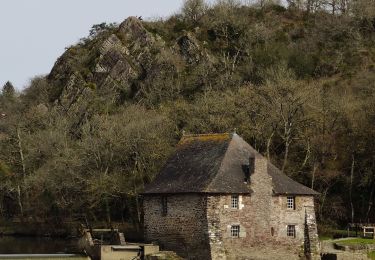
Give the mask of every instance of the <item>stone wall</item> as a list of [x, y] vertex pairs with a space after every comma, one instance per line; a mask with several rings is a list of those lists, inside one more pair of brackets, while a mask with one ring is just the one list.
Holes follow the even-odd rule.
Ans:
[[[295, 196], [295, 209], [287, 209], [287, 196], [274, 196], [273, 201], [272, 222], [271, 224], [274, 228], [275, 238], [278, 244], [284, 246], [297, 254], [303, 255], [305, 249], [311, 252], [317, 252], [318, 240], [316, 226], [316, 222], [314, 210], [314, 200], [312, 196]], [[287, 236], [287, 225], [295, 225], [296, 231], [296, 236], [295, 238]], [[305, 242], [308, 247], [307, 249], [305, 246]]]
[[[260, 221], [258, 215], [263, 217], [265, 207], [262, 207], [261, 203], [254, 204], [254, 195], [240, 195], [240, 207], [237, 209], [231, 209], [231, 195], [211, 195], [207, 197], [207, 212], [208, 230], [212, 259], [240, 259], [241, 255], [251, 257], [251, 259], [263, 259], [260, 257], [267, 257], [267, 251], [270, 257], [279, 254], [291, 259], [299, 259], [304, 253], [306, 213], [311, 214], [308, 210], [314, 209], [309, 207], [313, 202], [313, 198], [306, 196], [296, 197], [296, 209], [287, 209], [286, 196], [275, 196], [271, 197], [271, 204], [267, 213], [270, 217], [265, 217], [264, 221]], [[318, 256], [318, 241], [316, 227], [315, 215], [309, 215], [310, 220], [307, 221], [310, 241], [310, 250]], [[231, 237], [230, 228], [233, 225], [240, 225], [240, 237]], [[296, 237], [287, 237], [287, 225], [296, 225]]]
[[[312, 259], [320, 259], [321, 247], [321, 246], [318, 235], [317, 228], [317, 224], [315, 211], [315, 207], [310, 204], [314, 204], [314, 200], [315, 199], [311, 198], [309, 199], [313, 201], [310, 201], [309, 206], [305, 208], [305, 217], [306, 230], [307, 234], [305, 236], [305, 243], [309, 243], [307, 245]], [[307, 237], [309, 241], [306, 241]]]
[[[259, 156], [254, 160], [255, 166], [250, 179], [252, 194], [243, 195], [239, 195], [239, 209], [231, 209], [231, 194], [225, 195], [210, 195], [207, 199], [207, 217], [209, 229], [208, 231], [209, 235], [212, 255], [212, 259], [223, 259], [227, 258], [231, 259], [239, 256], [239, 251], [242, 250], [245, 255], [255, 251], [255, 248], [267, 247], [271, 239], [271, 232], [272, 192], [272, 182], [271, 178], [267, 173], [267, 160]], [[240, 225], [240, 237], [231, 237], [230, 229], [232, 225]]]
[[[231, 195], [211, 195], [207, 197], [207, 213], [208, 231], [211, 249], [212, 259], [230, 259], [241, 258], [240, 254], [256, 259], [267, 252], [274, 255], [277, 252], [291, 259], [300, 257], [304, 255], [304, 243], [307, 236], [309, 249], [308, 250], [317, 256], [319, 252], [319, 244], [316, 227], [316, 222], [314, 210], [314, 200], [312, 196], [295, 196], [295, 209], [287, 209], [287, 196], [274, 196], [272, 193], [272, 181], [270, 176], [266, 174], [267, 162], [264, 158], [255, 158], [255, 169], [250, 181], [253, 192], [251, 195], [240, 195], [240, 205], [238, 209], [231, 209]], [[241, 232], [239, 238], [231, 237], [230, 228], [233, 225], [240, 225]], [[295, 225], [296, 229], [296, 237], [287, 237], [287, 225]], [[308, 225], [305, 231], [306, 222]]]
[[206, 214], [206, 200], [205, 196], [194, 194], [171, 195], [167, 197], [167, 213], [164, 217], [162, 210], [161, 196], [145, 196], [143, 204], [144, 208], [144, 221], [145, 239], [149, 242], [157, 242], [163, 250], [169, 250], [174, 251], [182, 257], [190, 259], [210, 259], [210, 248], [208, 242], [208, 228]]
[[[207, 198], [207, 209], [208, 231], [211, 251], [212, 259], [225, 259], [229, 256], [235, 254], [241, 248], [247, 248], [251, 246], [250, 242], [253, 242], [250, 234], [254, 233], [254, 227], [251, 214], [250, 205], [250, 195], [239, 195], [239, 209], [231, 209], [231, 195], [212, 195]], [[238, 238], [231, 237], [231, 231], [230, 229], [232, 225], [240, 225], [240, 234]]]
[[[272, 179], [267, 173], [267, 160], [260, 157], [254, 159], [255, 167], [250, 179], [252, 194], [239, 194], [239, 207], [234, 210], [231, 206], [231, 194], [220, 194], [172, 195], [168, 197], [168, 213], [164, 217], [162, 213], [161, 196], [145, 196], [144, 202], [145, 236], [149, 242], [158, 242], [161, 248], [176, 251], [180, 256], [191, 259], [272, 259], [276, 254], [281, 259], [297, 259], [304, 255], [304, 249], [318, 256], [319, 249], [314, 208], [314, 200], [312, 196], [295, 196], [295, 209], [287, 209], [287, 196], [275, 196], [272, 192]], [[287, 236], [287, 225], [296, 225], [296, 237]], [[232, 225], [240, 225], [239, 237], [231, 237], [231, 229]]]
[[251, 188], [253, 192], [251, 195], [251, 205], [250, 210], [252, 214], [251, 218], [253, 219], [254, 223], [254, 232], [251, 236], [253, 241], [260, 241], [256, 243], [259, 246], [268, 245], [271, 239], [271, 226], [272, 216], [271, 212], [273, 211], [272, 204], [273, 197], [272, 196], [272, 178], [267, 174], [268, 168], [268, 162], [266, 158], [260, 156], [255, 158], [254, 163], [254, 172], [251, 176], [250, 182]]

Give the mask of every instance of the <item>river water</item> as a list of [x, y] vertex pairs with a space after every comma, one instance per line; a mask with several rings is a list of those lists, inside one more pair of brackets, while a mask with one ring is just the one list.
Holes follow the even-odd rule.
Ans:
[[0, 236], [0, 254], [43, 254], [66, 253], [76, 253], [77, 251], [76, 240], [70, 240], [58, 238], [40, 237], [24, 237], [4, 236]]

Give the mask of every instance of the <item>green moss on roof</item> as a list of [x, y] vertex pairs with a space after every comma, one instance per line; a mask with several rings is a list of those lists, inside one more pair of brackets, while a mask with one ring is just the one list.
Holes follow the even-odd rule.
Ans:
[[223, 142], [227, 141], [231, 139], [231, 134], [227, 133], [223, 133], [221, 134], [209, 134], [189, 135], [184, 135], [181, 139], [179, 143], [179, 145], [182, 145], [193, 141], [206, 142]]

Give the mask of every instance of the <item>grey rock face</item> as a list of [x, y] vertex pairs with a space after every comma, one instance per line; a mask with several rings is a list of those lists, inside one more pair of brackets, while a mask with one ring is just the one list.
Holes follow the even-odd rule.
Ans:
[[69, 110], [71, 106], [88, 107], [88, 100], [100, 95], [101, 102], [114, 103], [142, 93], [152, 93], [155, 88], [170, 88], [175, 78], [188, 66], [200, 65], [207, 67], [213, 65], [209, 55], [191, 32], [177, 39], [175, 43], [167, 45], [161, 37], [154, 33], [149, 32], [144, 26], [142, 21], [135, 17], [129, 17], [114, 30], [110, 29], [92, 39], [89, 39], [69, 48], [57, 61], [48, 78], [54, 87], [52, 100], [57, 100], [57, 104], [63, 105], [64, 110]]

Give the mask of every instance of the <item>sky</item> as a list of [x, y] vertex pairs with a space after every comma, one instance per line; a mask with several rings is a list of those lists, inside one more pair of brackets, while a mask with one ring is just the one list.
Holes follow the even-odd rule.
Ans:
[[183, 0], [0, 0], [0, 89], [7, 81], [11, 81], [16, 88], [20, 90], [27, 86], [33, 76], [48, 74], [58, 57], [64, 52], [65, 48], [78, 42], [80, 38], [87, 36], [92, 25], [104, 22], [115, 22], [119, 23], [129, 16], [141, 16], [145, 19], [161, 17], [166, 17], [178, 11], [182, 5]]

